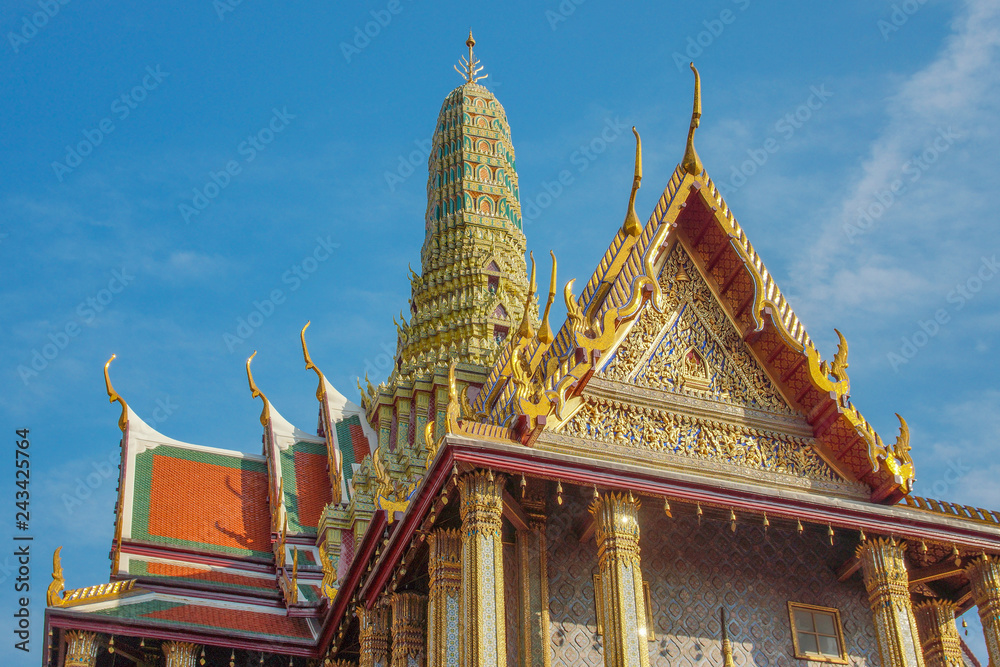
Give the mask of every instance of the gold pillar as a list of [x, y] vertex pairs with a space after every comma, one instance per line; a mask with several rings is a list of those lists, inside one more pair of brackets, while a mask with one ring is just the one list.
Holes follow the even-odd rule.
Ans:
[[169, 641], [162, 644], [162, 650], [166, 658], [165, 663], [165, 667], [198, 667], [198, 655], [201, 650], [201, 646], [191, 643], [175, 641]]
[[926, 667], [963, 667], [964, 663], [960, 646], [960, 640], [955, 620], [955, 606], [951, 602], [943, 600], [930, 600], [914, 606], [914, 612], [918, 627], [922, 650]]
[[519, 578], [521, 597], [520, 619], [521, 623], [520, 634], [522, 645], [522, 667], [551, 667], [550, 651], [548, 578], [547, 573], [547, 551], [545, 529], [546, 522], [544, 500], [528, 499], [521, 503], [528, 516], [530, 528], [517, 532], [517, 546], [519, 562]]
[[409, 592], [393, 594], [392, 601], [392, 619], [391, 624], [392, 638], [391, 667], [426, 667], [426, 643], [425, 626], [427, 602], [427, 596]]
[[103, 636], [96, 633], [71, 630], [65, 634], [67, 645], [64, 664], [65, 667], [95, 667], [97, 656], [99, 648], [104, 642]]
[[428, 637], [428, 667], [459, 667], [460, 625], [460, 596], [462, 581], [462, 537], [458, 530], [438, 529], [429, 536], [429, 596], [427, 629]]
[[460, 633], [460, 667], [506, 667], [506, 642], [503, 555], [501, 536], [502, 498], [505, 476], [485, 471], [479, 471], [460, 478], [461, 497], [460, 512], [462, 523], [462, 593], [460, 611], [464, 625]]
[[594, 500], [589, 509], [595, 520], [595, 533], [598, 550], [598, 563], [602, 597], [599, 602], [603, 615], [604, 661], [606, 667], [650, 667], [644, 595], [640, 563], [638, 512], [641, 503], [630, 494], [607, 494]]
[[972, 589], [973, 599], [977, 607], [983, 628], [991, 667], [1000, 667], [1000, 563], [995, 556], [984, 555], [976, 559], [965, 569], [970, 580]]
[[882, 667], [925, 667], [909, 593], [908, 574], [904, 558], [904, 546], [893, 539], [870, 539], [858, 546], [857, 553], [862, 563], [864, 579], [874, 619], [877, 640]]
[[389, 667], [390, 611], [388, 605], [377, 603], [370, 610], [360, 606], [356, 609], [360, 622], [360, 654], [359, 667]]

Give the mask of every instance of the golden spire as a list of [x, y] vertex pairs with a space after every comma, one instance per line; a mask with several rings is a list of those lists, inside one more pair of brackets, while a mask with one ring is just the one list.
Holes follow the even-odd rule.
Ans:
[[315, 365], [311, 359], [308, 349], [305, 337], [306, 329], [311, 325], [311, 320], [305, 324], [300, 333], [301, 344], [305, 362], [305, 368], [308, 370], [314, 370], [319, 378], [319, 383], [316, 395], [318, 400], [323, 401], [326, 393], [325, 388], [324, 376], [320, 370]]
[[720, 607], [720, 616], [722, 636], [723, 667], [734, 667], [732, 644], [731, 643], [728, 634], [728, 625], [727, 616], [724, 607]]
[[623, 227], [624, 232], [629, 235], [635, 237], [639, 236], [642, 231], [642, 227], [635, 210], [635, 200], [637, 191], [640, 186], [642, 178], [642, 166], [641, 139], [635, 127], [633, 125], [632, 130], [636, 138], [636, 151], [634, 175], [627, 213]]
[[253, 398], [261, 397], [263, 404], [263, 409], [259, 419], [263, 427], [267, 427], [270, 421], [270, 417], [269, 402], [265, 395], [259, 390], [255, 383], [251, 370], [251, 362], [257, 353], [256, 349], [246, 362], [246, 368], [249, 385]]
[[703, 166], [694, 147], [694, 139], [695, 131], [700, 125], [700, 119], [702, 114], [701, 97], [701, 90], [700, 75], [693, 62], [689, 65], [695, 76], [695, 89], [692, 118], [684, 158], [682, 162], [682, 166], [687, 173], [698, 177], [704, 170]]
[[110, 380], [109, 373], [109, 367], [112, 361], [117, 357], [113, 353], [104, 366], [104, 375], [106, 383], [106, 388], [109, 398], [109, 402], [119, 402], [122, 407], [122, 413], [118, 422], [120, 429], [125, 432], [128, 422], [128, 408], [126, 403], [114, 389]]
[[550, 344], [554, 339], [553, 331], [549, 323], [549, 317], [550, 309], [554, 302], [557, 289], [557, 265], [555, 253], [550, 250], [550, 254], [553, 262], [549, 292], [538, 335], [539, 340], [544, 344]]
[[482, 79], [488, 78], [488, 74], [480, 76], [478, 74], [483, 68], [480, 64], [479, 60], [475, 59], [473, 49], [476, 43], [473, 37], [471, 29], [466, 44], [469, 49], [468, 59], [463, 55], [460, 60], [462, 67], [460, 70], [458, 65], [454, 66], [455, 70], [466, 79], [467, 83], [475, 83]]

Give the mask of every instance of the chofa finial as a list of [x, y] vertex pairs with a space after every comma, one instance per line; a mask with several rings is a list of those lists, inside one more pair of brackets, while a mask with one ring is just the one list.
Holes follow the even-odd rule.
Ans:
[[694, 74], [695, 78], [695, 86], [693, 110], [685, 154], [682, 162], [682, 166], [687, 173], [698, 176], [705, 170], [695, 148], [694, 143], [694, 137], [696, 129], [700, 126], [700, 119], [702, 115], [700, 74], [692, 61], [690, 67]]
[[124, 432], [128, 424], [128, 408], [126, 403], [114, 389], [109, 376], [109, 367], [112, 361], [117, 357], [113, 353], [104, 366], [104, 375], [106, 383], [106, 388], [109, 398], [109, 402], [119, 402], [122, 407], [122, 413], [118, 422], [120, 429]]
[[269, 402], [265, 395], [258, 388], [254, 380], [251, 369], [251, 362], [257, 353], [256, 349], [246, 362], [246, 368], [249, 386], [252, 393], [253, 398], [261, 397], [263, 404], [263, 409], [259, 419], [263, 427], [267, 427], [270, 421], [270, 415]]
[[475, 83], [488, 77], [488, 75], [478, 75], [483, 68], [480, 64], [479, 60], [475, 59], [473, 49], [476, 43], [470, 27], [469, 36], [466, 42], [469, 51], [468, 58], [462, 56], [460, 60], [461, 70], [458, 65], [453, 66], [457, 72], [466, 79], [467, 83]]
[[640, 187], [642, 178], [642, 164], [641, 139], [634, 125], [632, 129], [636, 139], [636, 151], [634, 175], [632, 187], [626, 217], [623, 226], [623, 231], [627, 234], [634, 237], [639, 236], [642, 231], [642, 226], [636, 213], [635, 208], [635, 200], [637, 191]]

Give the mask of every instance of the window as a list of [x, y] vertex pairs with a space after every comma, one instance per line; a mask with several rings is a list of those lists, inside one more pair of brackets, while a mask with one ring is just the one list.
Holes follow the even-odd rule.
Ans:
[[828, 608], [790, 602], [788, 602], [795, 657], [799, 659], [842, 664], [848, 663], [844, 648], [843, 634], [838, 609]]

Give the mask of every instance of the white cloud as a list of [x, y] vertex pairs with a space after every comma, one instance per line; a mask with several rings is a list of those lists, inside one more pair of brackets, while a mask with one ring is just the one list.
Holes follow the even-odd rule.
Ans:
[[[997, 247], [992, 237], [993, 208], [984, 198], [970, 193], [987, 191], [1000, 175], [995, 159], [1000, 143], [995, 124], [1000, 106], [1000, 5], [992, 0], [967, 0], [934, 62], [897, 83], [884, 101], [885, 122], [838, 207], [827, 220], [808, 252], [804, 253], [794, 270], [805, 303], [825, 303], [825, 309], [814, 318], [827, 328], [865, 299], [869, 310], [877, 311], [919, 300], [921, 291], [929, 291], [925, 298], [941, 300], [948, 289], [934, 288], [935, 280], [943, 286], [967, 275], [969, 258], [978, 258], [983, 247]], [[892, 183], [901, 182], [903, 189], [891, 195]], [[926, 153], [928, 163], [913, 160]], [[887, 73], [886, 82], [897, 78]]]

